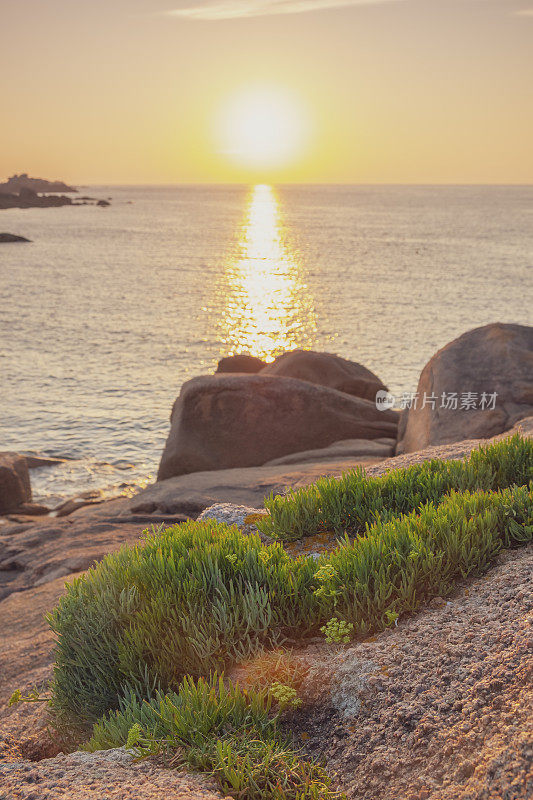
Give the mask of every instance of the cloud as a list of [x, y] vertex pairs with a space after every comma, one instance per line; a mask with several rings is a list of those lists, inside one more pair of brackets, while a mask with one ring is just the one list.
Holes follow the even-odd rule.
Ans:
[[352, 6], [373, 5], [381, 4], [385, 2], [394, 2], [398, 0], [183, 0], [182, 5], [165, 13], [173, 16], [177, 16], [195, 20], [219, 20], [273, 15], [294, 14], [319, 10], [333, 9]]

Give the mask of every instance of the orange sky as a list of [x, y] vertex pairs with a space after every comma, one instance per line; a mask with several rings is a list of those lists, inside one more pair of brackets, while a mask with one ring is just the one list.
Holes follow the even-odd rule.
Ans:
[[[152, 183], [260, 181], [276, 182], [533, 183], [533, 0], [86, 0], [0, 0], [0, 61], [2, 80], [2, 124], [0, 128], [0, 179], [21, 171], [44, 177], [59, 177], [77, 183]], [[221, 121], [239, 93], [252, 97], [266, 91], [295, 101], [297, 134], [289, 157], [266, 164], [238, 158], [221, 130]]]

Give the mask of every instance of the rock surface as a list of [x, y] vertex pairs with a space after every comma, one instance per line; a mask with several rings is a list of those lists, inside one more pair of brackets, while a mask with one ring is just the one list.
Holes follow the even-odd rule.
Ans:
[[224, 796], [219, 793], [213, 781], [206, 776], [190, 774], [179, 770], [164, 769], [148, 759], [137, 763], [122, 747], [112, 750], [89, 753], [79, 751], [66, 755], [62, 753], [53, 758], [45, 759], [36, 763], [25, 760], [0, 761], [0, 800], [36, 800], [41, 798], [51, 800], [221, 800]]
[[350, 439], [336, 442], [325, 448], [294, 453], [268, 462], [265, 466], [308, 463], [317, 463], [331, 461], [349, 461], [356, 462], [360, 460], [369, 460], [387, 458], [393, 455], [395, 444], [393, 439], [366, 440], [361, 439]]
[[31, 501], [32, 497], [27, 463], [24, 457], [12, 452], [0, 452], [0, 514], [8, 513]]
[[24, 455], [29, 469], [33, 469], [48, 466], [55, 466], [61, 464], [67, 463], [69, 459], [37, 455]]
[[19, 689], [24, 693], [36, 688], [46, 694], [47, 686], [52, 674], [53, 650], [53, 636], [44, 616], [53, 608], [64, 591], [65, 579], [59, 578], [44, 585], [21, 592], [16, 592], [0, 601], [1, 616], [0, 621], [0, 705], [2, 709], [0, 720], [0, 761], [11, 758], [18, 760], [22, 758], [35, 759], [56, 755], [61, 747], [46, 734], [47, 718], [45, 705], [41, 703], [21, 703], [8, 708], [7, 702], [15, 690]]
[[39, 504], [31, 502], [33, 503], [24, 503], [19, 507], [15, 513], [17, 514], [29, 516], [40, 516], [49, 514], [51, 510], [49, 507]]
[[240, 506], [228, 503], [218, 503], [206, 509], [198, 516], [197, 520], [200, 521], [208, 519], [212, 519], [230, 526], [235, 525], [242, 529], [248, 524], [252, 524], [253, 520], [250, 520], [250, 517], [266, 516], [267, 512], [263, 509], [246, 506]]
[[238, 354], [225, 357], [219, 360], [217, 367], [216, 373], [240, 373], [255, 374], [261, 371], [267, 364], [259, 358], [246, 354]]
[[172, 409], [171, 428], [159, 466], [158, 480], [193, 472], [238, 467], [256, 466], [290, 453], [327, 446], [340, 439], [355, 438], [373, 439], [396, 436], [398, 413], [393, 411], [379, 412], [374, 403], [330, 389], [292, 378], [257, 375], [218, 374], [196, 378], [185, 383]]
[[445, 600], [437, 598], [424, 610], [399, 621], [399, 626], [337, 651], [318, 645], [303, 651], [302, 656], [311, 668], [308, 687], [299, 692], [308, 701], [291, 726], [307, 750], [326, 759], [330, 770], [337, 773], [349, 798], [370, 800], [525, 800], [533, 795], [533, 636], [533, 545], [501, 554], [495, 567], [484, 576], [464, 582]]
[[290, 377], [320, 385], [375, 402], [376, 392], [387, 388], [375, 374], [360, 364], [345, 359], [333, 354], [302, 350], [295, 350], [281, 355], [272, 363], [264, 367], [261, 374], [283, 377]]
[[217, 503], [205, 509], [198, 517], [198, 521], [209, 520], [213, 520], [231, 526], [237, 526], [244, 534], [258, 534], [264, 543], [271, 543], [272, 539], [259, 531], [255, 525], [258, 518], [266, 516], [268, 512], [263, 508], [256, 508], [245, 506], [236, 505], [229, 503]]
[[170, 478], [149, 486], [130, 500], [132, 513], [151, 513], [156, 512], [165, 514], [182, 513], [194, 516], [215, 503], [229, 502], [233, 504], [252, 507], [262, 505], [265, 496], [271, 493], [280, 494], [290, 487], [296, 488], [307, 485], [326, 475], [338, 475], [354, 466], [354, 463], [364, 463], [363, 458], [356, 462], [338, 460], [334, 462], [328, 462], [293, 465], [265, 466], [205, 471]]
[[[417, 408], [411, 408], [402, 420], [399, 436], [398, 453], [417, 451], [431, 445], [445, 444], [469, 438], [486, 438], [507, 430], [518, 420], [533, 413], [533, 327], [496, 323], [469, 331], [439, 350], [423, 369], [419, 380]], [[458, 399], [458, 408], [440, 408], [443, 392], [448, 397], [453, 392]], [[476, 401], [476, 408], [461, 408], [465, 393], [474, 393]], [[489, 399], [485, 401], [485, 407], [481, 409], [483, 393], [487, 396], [497, 392], [493, 409]], [[435, 409], [429, 401], [423, 408], [423, 397], [435, 397]]]
[[125, 544], [137, 544], [144, 528], [163, 523], [168, 525], [184, 521], [186, 516], [179, 514], [161, 516], [157, 514], [147, 516], [131, 514], [127, 499], [123, 501], [106, 503], [96, 508], [85, 507], [65, 518], [39, 517], [20, 523], [10, 522], [0, 526], [0, 600], [15, 592], [19, 592], [43, 585], [86, 569], [109, 553], [118, 549]]
[[30, 242], [30, 240], [24, 237], [8, 233], [0, 233], [0, 243], [5, 243], [26, 242]]

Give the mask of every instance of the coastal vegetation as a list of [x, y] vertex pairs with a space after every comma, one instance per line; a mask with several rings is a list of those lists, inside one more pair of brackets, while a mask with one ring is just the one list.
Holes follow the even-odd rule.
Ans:
[[317, 762], [302, 756], [280, 729], [280, 714], [271, 712], [276, 690], [247, 691], [215, 674], [207, 679], [184, 678], [177, 691], [156, 696], [149, 701], [141, 701], [133, 693], [121, 701], [119, 710], [111, 713], [95, 725], [93, 734], [86, 748], [91, 752], [125, 744], [139, 756], [165, 755], [176, 765], [183, 765], [195, 770], [207, 771], [216, 777], [223, 790], [246, 800], [327, 800], [344, 796], [331, 788], [331, 780]]
[[[334, 647], [391, 626], [435, 597], [448, 595], [457, 581], [485, 571], [501, 549], [522, 545], [533, 539], [533, 441], [516, 436], [474, 452], [465, 462], [434, 461], [371, 479], [356, 471], [268, 502], [267, 529], [281, 540], [265, 546], [258, 537], [209, 519], [146, 532], [144, 542], [110, 555], [70, 585], [48, 619], [57, 639], [51, 706], [59, 724], [73, 720], [94, 731], [87, 747], [92, 750], [127, 744], [137, 755], [162, 754], [167, 762], [211, 772], [224, 790], [247, 799], [299, 800], [337, 796], [320, 764], [310, 761], [281, 733], [280, 715], [294, 712], [301, 703], [299, 673], [289, 656], [266, 655], [287, 643], [322, 634]], [[283, 548], [282, 540], [327, 530], [344, 535], [332, 553], [294, 558]], [[255, 677], [244, 687], [221, 677], [226, 668], [251, 660]]]
[[52, 703], [56, 712], [73, 714], [91, 721], [107, 710], [116, 706], [126, 687], [132, 687], [143, 696], [150, 696], [157, 690], [175, 688], [184, 675], [200, 676], [247, 658], [265, 647], [277, 647], [287, 636], [299, 636], [316, 627], [318, 599], [314, 594], [317, 565], [311, 557], [293, 560], [278, 542], [265, 548], [258, 536], [245, 536], [238, 529], [209, 520], [202, 522], [189, 522], [149, 534], [142, 545], [110, 555], [83, 576], [73, 581], [48, 619], [57, 637]]
[[[247, 658], [265, 647], [275, 647], [287, 638], [302, 638], [315, 633], [333, 617], [352, 624], [358, 634], [385, 628], [392, 614], [408, 613], [433, 596], [450, 591], [453, 581], [485, 568], [501, 547], [513, 545], [531, 538], [532, 494], [528, 485], [533, 463], [533, 442], [515, 437], [474, 453], [467, 462], [434, 462], [368, 481], [358, 472], [338, 481], [340, 499], [346, 498], [345, 482], [354, 481], [362, 510], [356, 513], [358, 535], [353, 541], [347, 536], [333, 552], [316, 559], [309, 557], [292, 558], [278, 542], [265, 547], [258, 537], [213, 521], [189, 522], [147, 534], [143, 544], [112, 554], [72, 583], [48, 619], [57, 637], [53, 692], [54, 709], [92, 721], [117, 703], [130, 687], [146, 696], [175, 687], [185, 675], [200, 676]], [[298, 503], [298, 493], [284, 502]], [[327, 481], [332, 497], [336, 482]]]
[[321, 478], [311, 485], [283, 495], [270, 495], [264, 502], [269, 513], [256, 526], [270, 537], [285, 541], [295, 540], [324, 531], [330, 531], [339, 534], [358, 535], [377, 519], [391, 519], [395, 516], [408, 513], [427, 502], [438, 503], [449, 491], [495, 491], [514, 484], [524, 485], [533, 479], [532, 443], [517, 434], [505, 440], [473, 451], [466, 461], [444, 461], [436, 459], [393, 471], [379, 477], [367, 477], [361, 467], [348, 471], [340, 478]]

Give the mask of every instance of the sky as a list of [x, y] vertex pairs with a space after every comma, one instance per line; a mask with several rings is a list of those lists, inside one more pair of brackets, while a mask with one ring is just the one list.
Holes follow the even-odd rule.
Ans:
[[0, 180], [19, 172], [85, 184], [115, 184], [225, 182], [396, 183], [533, 183], [533, 0], [0, 0], [0, 63], [1, 73]]

